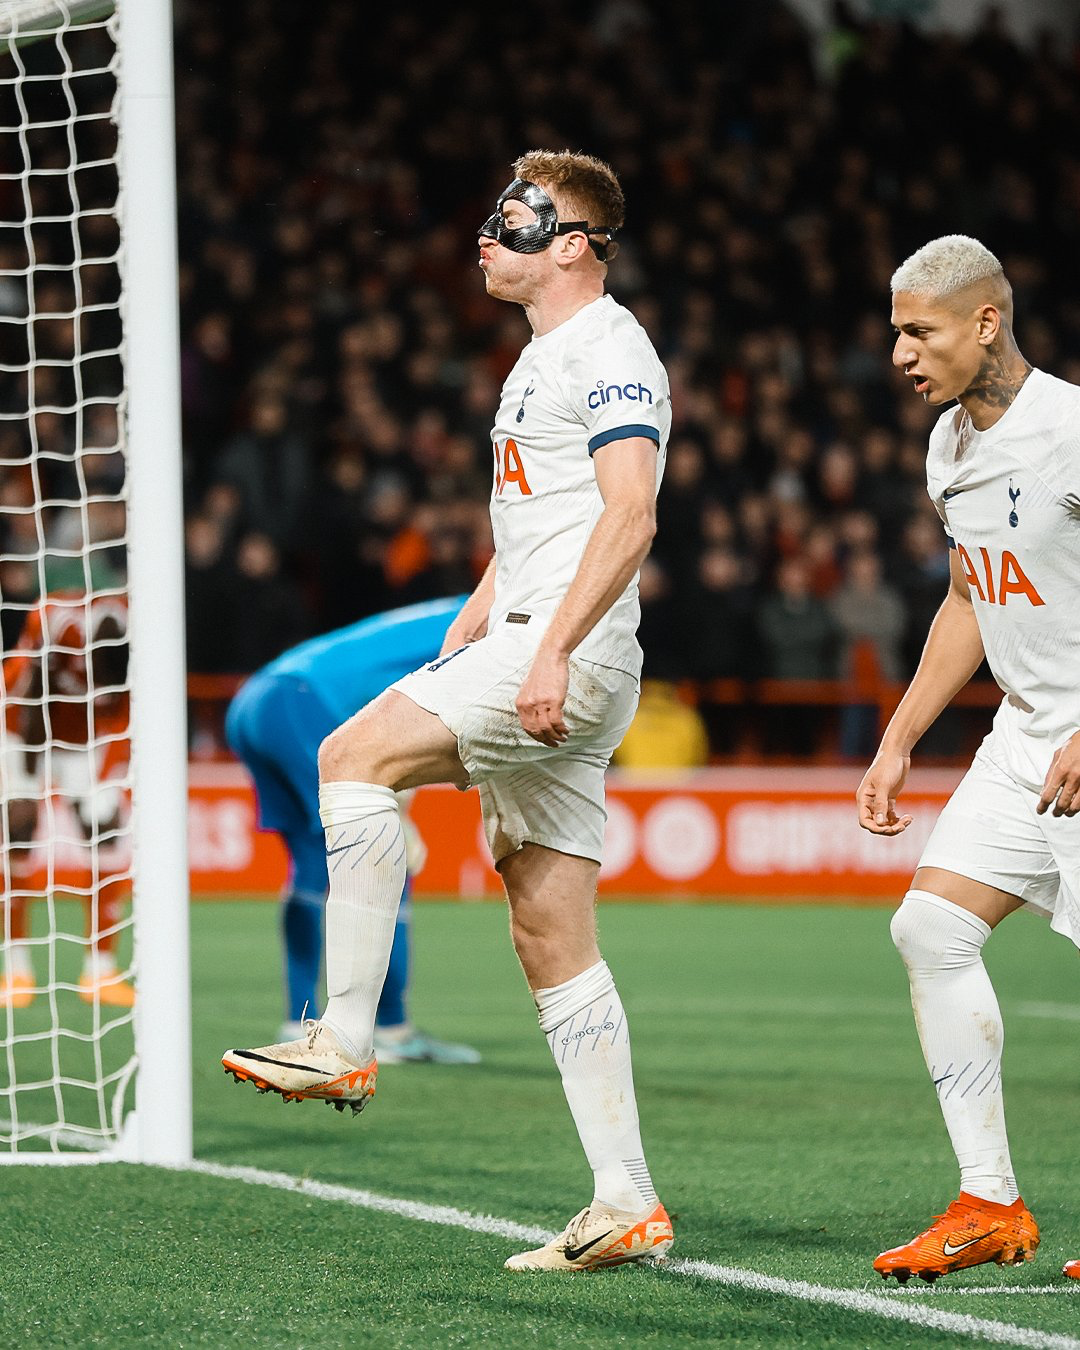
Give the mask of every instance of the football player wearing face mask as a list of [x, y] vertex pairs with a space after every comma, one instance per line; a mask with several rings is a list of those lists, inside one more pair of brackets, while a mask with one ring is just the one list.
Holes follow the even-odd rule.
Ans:
[[541, 151], [522, 156], [494, 212], [478, 231], [479, 261], [490, 296], [522, 305], [534, 333], [504, 385], [491, 436], [494, 461], [490, 508], [496, 556], [448, 632], [439, 658], [404, 678], [331, 736], [320, 754], [321, 818], [344, 861], [331, 871], [327, 923], [328, 1004], [320, 1024], [307, 1040], [224, 1055], [225, 1068], [287, 1095], [331, 1097], [358, 1110], [375, 1088], [372, 1027], [404, 860], [395, 790], [439, 781], [478, 788], [488, 841], [508, 896], [512, 936], [594, 1180], [591, 1200], [552, 1243], [509, 1258], [509, 1269], [570, 1272], [661, 1255], [673, 1242], [670, 1220], [653, 1187], [640, 1136], [626, 1017], [615, 983], [597, 945], [593, 903], [603, 846], [605, 770], [636, 709], [641, 665], [637, 572], [655, 533], [655, 505], [671, 423], [669, 381], [649, 339], [632, 314], [604, 293], [607, 265], [624, 212], [621, 189], [610, 167], [587, 155]]

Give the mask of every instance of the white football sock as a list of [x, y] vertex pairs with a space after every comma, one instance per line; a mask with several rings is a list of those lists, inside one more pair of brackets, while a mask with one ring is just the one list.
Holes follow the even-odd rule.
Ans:
[[925, 1058], [961, 1171], [961, 1190], [987, 1200], [1009, 1205], [1018, 1195], [1007, 1139], [1001, 1082], [1002, 1024], [998, 1003], [982, 958], [982, 946], [992, 930], [981, 918], [953, 903], [923, 890], [909, 891], [891, 923], [892, 937], [908, 969], [913, 1009]]
[[359, 1064], [366, 1064], [372, 1056], [375, 1015], [387, 971], [405, 877], [405, 843], [397, 798], [390, 789], [369, 783], [339, 782], [320, 786], [320, 815], [326, 834], [329, 891], [325, 919], [327, 1005], [321, 1021], [333, 1031], [349, 1056]]
[[83, 977], [93, 981], [102, 981], [115, 975], [117, 971], [116, 959], [113, 952], [90, 948], [85, 954], [83, 964]]
[[33, 972], [31, 956], [31, 950], [29, 942], [19, 939], [12, 939], [6, 948], [5, 959], [6, 974], [11, 978], [33, 979]]
[[533, 991], [541, 1025], [560, 1071], [563, 1088], [586, 1156], [594, 1174], [594, 1201], [619, 1210], [637, 1212], [658, 1202], [643, 1154], [633, 1080], [628, 1028], [623, 1007], [607, 964], [602, 961], [561, 985]]

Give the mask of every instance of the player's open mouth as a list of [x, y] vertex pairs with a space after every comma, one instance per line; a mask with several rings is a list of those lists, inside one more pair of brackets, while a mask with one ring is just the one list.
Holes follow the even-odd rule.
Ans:
[[928, 378], [921, 376], [913, 376], [915, 392], [919, 394], [925, 394], [929, 387], [929, 382]]

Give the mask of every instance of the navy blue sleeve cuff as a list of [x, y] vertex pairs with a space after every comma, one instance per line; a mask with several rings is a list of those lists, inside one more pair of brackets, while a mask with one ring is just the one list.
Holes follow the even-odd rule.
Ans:
[[946, 532], [946, 538], [948, 547], [954, 549], [956, 548], [956, 544], [954, 538], [950, 534]]
[[659, 449], [659, 434], [656, 428], [643, 424], [631, 424], [599, 433], [588, 441], [588, 451], [591, 457], [597, 449], [613, 441], [635, 437], [643, 437], [653, 440]]

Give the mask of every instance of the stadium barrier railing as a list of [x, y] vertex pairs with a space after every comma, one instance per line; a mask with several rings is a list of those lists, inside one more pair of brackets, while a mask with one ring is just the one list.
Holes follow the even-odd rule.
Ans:
[[[741, 737], [737, 751], [704, 768], [649, 771], [612, 770], [609, 776], [606, 859], [599, 882], [602, 897], [702, 901], [743, 897], [769, 902], [846, 899], [878, 904], [903, 893], [940, 809], [961, 776], [974, 740], [987, 729], [1001, 690], [989, 682], [974, 681], [954, 700], [959, 710], [978, 714], [950, 752], [924, 755], [905, 788], [904, 804], [916, 820], [898, 839], [879, 839], [858, 828], [853, 797], [867, 759], [841, 756], [831, 715], [848, 708], [870, 708], [874, 735], [891, 713], [904, 687], [878, 677], [875, 664], [855, 679], [682, 682], [680, 695], [706, 712], [733, 712]], [[187, 682], [193, 735], [189, 779], [191, 881], [193, 892], [206, 895], [271, 896], [278, 893], [286, 877], [286, 855], [278, 836], [257, 830], [254, 793], [245, 769], [229, 757], [222, 735], [225, 708], [244, 676], [192, 674]], [[490, 864], [475, 794], [431, 787], [418, 793], [411, 810], [430, 850], [427, 864], [413, 885], [417, 897], [496, 898], [502, 886]], [[760, 752], [761, 727], [777, 708], [800, 710], [823, 727], [812, 755], [796, 762], [790, 753], [771, 757]]]
[[[866, 744], [853, 754], [844, 754], [837, 714], [845, 710], [868, 710], [868, 730], [874, 744], [903, 694], [906, 684], [882, 677], [875, 654], [856, 649], [852, 677], [827, 679], [750, 679], [678, 680], [675, 684], [681, 700], [705, 713], [737, 712], [738, 717], [731, 743], [715, 746], [709, 761], [714, 764], [767, 764], [860, 762], [874, 747]], [[223, 733], [225, 707], [247, 678], [243, 675], [191, 673], [187, 680], [193, 758], [203, 759], [229, 758]], [[968, 718], [940, 747], [924, 750], [925, 761], [945, 767], [969, 761], [975, 745], [990, 725], [987, 717]], [[767, 721], [775, 709], [803, 710], [812, 724], [809, 750], [786, 745], [771, 749]], [[955, 695], [946, 718], [994, 708], [1001, 702], [1001, 689], [989, 679], [975, 679]]]

